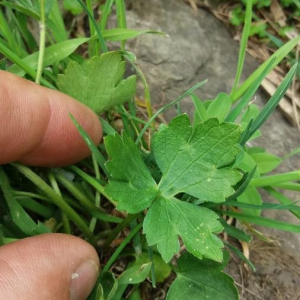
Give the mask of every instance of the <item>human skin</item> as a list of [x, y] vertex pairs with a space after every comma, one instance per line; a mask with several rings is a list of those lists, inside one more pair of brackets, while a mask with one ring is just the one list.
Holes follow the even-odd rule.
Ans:
[[[56, 91], [43, 87], [4, 71], [0, 71], [0, 164], [18, 161], [31, 166], [52, 167], [69, 165], [89, 156], [89, 150], [69, 117], [70, 112], [87, 132], [96, 144], [100, 142], [102, 135], [101, 125], [96, 115], [87, 107], [68, 96]], [[26, 300], [63, 300], [67, 299], [76, 300], [85, 300], [95, 284], [100, 266], [98, 256], [95, 250], [91, 245], [79, 238], [73, 236], [61, 234], [45, 234], [31, 237], [0, 247], [0, 299], [13, 300], [19, 299]]]

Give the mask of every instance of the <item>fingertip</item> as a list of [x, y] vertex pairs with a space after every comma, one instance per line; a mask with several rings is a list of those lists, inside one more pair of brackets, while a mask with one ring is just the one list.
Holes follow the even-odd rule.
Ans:
[[46, 234], [24, 239], [4, 246], [0, 248], [0, 260], [1, 264], [0, 275], [0, 299], [21, 299], [25, 300], [44, 299], [71, 299], [81, 300], [86, 299], [88, 295], [91, 291], [97, 279], [100, 264], [98, 256], [95, 250], [92, 246], [81, 239], [69, 235], [59, 234]]

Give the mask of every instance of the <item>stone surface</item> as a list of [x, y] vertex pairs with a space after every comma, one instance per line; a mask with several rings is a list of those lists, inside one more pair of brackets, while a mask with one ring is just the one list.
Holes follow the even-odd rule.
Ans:
[[[127, 20], [128, 28], [161, 30], [170, 36], [164, 37], [157, 35], [145, 35], [133, 40], [128, 41], [128, 49], [137, 55], [138, 62], [145, 74], [151, 89], [152, 101], [158, 107], [175, 99], [193, 85], [205, 79], [210, 80], [207, 84], [200, 88], [197, 93], [201, 99], [211, 99], [221, 92], [229, 93], [233, 84], [236, 70], [239, 46], [232, 38], [225, 27], [209, 13], [200, 9], [197, 14], [193, 13], [192, 9], [181, 0], [129, 0]], [[287, 291], [281, 299], [289, 299], [289, 291], [294, 292], [290, 285], [300, 286], [299, 276], [300, 272], [299, 262], [300, 258], [300, 235], [260, 227], [263, 233], [278, 240], [281, 245], [276, 255], [287, 256], [286, 261], [290, 261], [297, 270], [293, 272], [282, 264], [281, 275], [272, 280], [274, 287], [282, 286], [281, 291]], [[282, 156], [300, 146], [300, 135], [298, 130], [290, 126], [283, 118], [277, 110], [262, 128], [263, 136], [252, 144], [262, 146], [272, 153]], [[265, 265], [263, 259], [253, 251], [254, 255], [251, 257], [258, 267], [258, 273], [250, 278], [248, 286], [266, 300], [274, 295], [270, 293], [263, 295], [258, 287], [266, 276], [271, 276], [278, 268], [278, 263], [274, 257], [270, 260], [269, 256], [265, 261], [269, 263]], [[263, 214], [267, 217], [289, 222], [300, 224], [299, 220], [288, 212], [280, 210], [276, 211], [267, 211]], [[300, 169], [299, 155], [283, 163], [276, 172], [285, 172]], [[251, 58], [247, 56], [243, 74], [244, 78], [250, 75], [259, 64]], [[256, 94], [256, 102], [261, 108], [269, 98], [261, 91]], [[181, 103], [182, 111], [191, 113], [193, 109], [190, 99], [184, 99]], [[299, 194], [288, 192], [288, 196], [295, 200], [299, 200]], [[243, 299], [256, 299], [251, 293], [245, 293]], [[167, 118], [171, 117], [175, 112], [174, 108], [166, 113]], [[272, 201], [265, 193], [263, 201]]]

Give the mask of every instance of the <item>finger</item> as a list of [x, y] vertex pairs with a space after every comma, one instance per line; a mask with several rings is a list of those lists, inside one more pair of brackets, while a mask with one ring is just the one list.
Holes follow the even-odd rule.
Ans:
[[99, 143], [102, 135], [101, 125], [95, 113], [87, 107], [68, 96], [59, 92], [43, 87], [4, 71], [0, 71], [0, 147], [1, 151], [0, 158], [0, 164], [2, 164], [18, 160], [28, 165], [43, 166], [55, 166], [72, 164], [88, 156], [89, 150], [70, 118], [69, 114], [70, 112], [88, 133], [95, 143]]
[[46, 234], [28, 238], [0, 247], [0, 299], [13, 300], [17, 299], [28, 300], [42, 299], [45, 300], [83, 300], [87, 298], [93, 287], [97, 278], [99, 267], [99, 260], [96, 252], [92, 246], [80, 239], [73, 236], [61, 234]]

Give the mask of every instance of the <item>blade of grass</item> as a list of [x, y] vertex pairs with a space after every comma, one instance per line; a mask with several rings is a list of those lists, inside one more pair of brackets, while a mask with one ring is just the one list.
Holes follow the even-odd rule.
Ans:
[[13, 191], [10, 186], [9, 181], [5, 172], [2, 166], [0, 166], [0, 187], [2, 191], [8, 207], [10, 214], [12, 220], [19, 229], [27, 235], [31, 236], [33, 235], [45, 233], [49, 233], [50, 231], [44, 224], [39, 222], [36, 224], [30, 216], [26, 212], [23, 208], [18, 202], [15, 198]]
[[150, 118], [145, 126], [144, 126], [135, 142], [138, 145], [142, 137], [148, 128], [156, 118], [157, 116], [163, 112], [163, 111], [172, 106], [183, 99], [184, 98], [203, 85], [208, 81], [206, 80], [203, 81], [195, 85], [180, 96], [180, 97], [173, 101], [161, 108]]
[[227, 122], [234, 122], [242, 111], [251, 100], [261, 84], [261, 83], [269, 72], [270, 72], [275, 61], [276, 57], [275, 56], [263, 70], [262, 72], [247, 90], [239, 102], [231, 111], [228, 115], [225, 120]]
[[111, 12], [111, 8], [113, 3], [114, 3], [114, 0], [106, 0], [102, 13], [101, 17], [100, 26], [102, 31], [105, 30], [107, 23], [108, 18]]
[[239, 83], [243, 68], [246, 52], [247, 43], [250, 31], [252, 18], [252, 0], [247, 0], [246, 3], [246, 11], [245, 15], [244, 28], [242, 34], [238, 62], [237, 71], [233, 88], [232, 89], [231, 96], [234, 94]]
[[247, 259], [243, 253], [235, 247], [228, 243], [224, 241], [223, 242], [226, 246], [227, 247], [236, 254], [239, 258], [245, 262], [252, 268], [254, 272], [256, 272], [256, 268], [255, 267], [249, 259]]
[[266, 218], [257, 216], [249, 215], [241, 213], [230, 211], [219, 211], [219, 213], [232, 217], [237, 218], [235, 219], [241, 220], [261, 226], [274, 228], [280, 230], [298, 233], [300, 233], [300, 225], [292, 224], [276, 220]]
[[[11, 51], [1, 43], [0, 44], [0, 52], [11, 61], [22, 69], [34, 79], [36, 78], [37, 74], [35, 70], [31, 67], [27, 65], [24, 61]], [[41, 83], [45, 86], [54, 89], [56, 89], [52, 84], [43, 78], [40, 79]]]
[[288, 42], [282, 47], [276, 51], [273, 55], [252, 73], [235, 91], [231, 96], [232, 101], [235, 102], [244, 94], [249, 87], [263, 71], [273, 58], [276, 57], [274, 64], [272, 69], [274, 69], [286, 56], [298, 43], [300, 40], [300, 36], [299, 36]]
[[36, 77], [35, 80], [36, 83], [39, 84], [41, 79], [42, 73], [44, 67], [43, 65], [45, 48], [46, 38], [46, 25], [45, 6], [45, 0], [40, 0], [40, 18], [39, 23], [40, 33], [39, 52], [38, 64]]
[[[61, 197], [62, 197], [62, 195], [56, 180], [52, 172], [49, 171], [48, 174], [48, 178], [51, 185], [54, 191]], [[65, 233], [67, 234], [71, 234], [71, 228], [69, 220], [67, 215], [62, 211], [61, 210], [62, 221]]]
[[247, 243], [251, 241], [251, 236], [247, 234], [243, 231], [231, 225], [227, 224], [227, 223], [223, 218], [219, 218], [220, 223], [221, 223], [224, 228], [225, 232], [229, 235], [239, 240], [247, 242]]
[[11, 165], [15, 167], [18, 171], [26, 177], [35, 185], [45, 193], [49, 196], [54, 203], [56, 205], [69, 217], [84, 234], [92, 244], [95, 244], [94, 237], [84, 220], [66, 203], [64, 199], [57, 194], [46, 182], [29, 168], [18, 163], [12, 163]]
[[[66, 58], [70, 55], [81, 45], [89, 41], [89, 38], [75, 38], [56, 44], [50, 46], [45, 49], [44, 58], [44, 64], [43, 62], [44, 67], [51, 65], [62, 60]], [[23, 63], [27, 65], [33, 69], [37, 69], [38, 65], [39, 52], [36, 52], [22, 59]], [[17, 75], [23, 77], [26, 73], [23, 68], [22, 68], [17, 65], [13, 65], [8, 68], [8, 71]]]
[[[265, 187], [264, 189], [273, 197], [281, 203], [285, 205], [289, 205], [293, 203], [293, 201], [292, 201], [281, 193], [279, 192], [275, 189], [271, 187]], [[292, 213], [297, 217], [300, 219], [300, 212], [292, 209], [289, 209], [291, 213]], [[300, 210], [300, 207], [298, 207], [299, 208]]]
[[[90, 58], [99, 53], [97, 45], [97, 41], [93, 40], [90, 40], [89, 45], [89, 56]], [[92, 5], [92, 0], [86, 0], [86, 5], [89, 12], [92, 17], [94, 18], [93, 6]], [[92, 18], [89, 18], [89, 23], [90, 35], [91, 37], [96, 33], [95, 28], [93, 23]]]
[[[124, 0], [115, 0], [117, 16], [118, 23], [118, 27], [123, 29], [127, 28], [126, 13], [125, 9], [125, 5]], [[126, 40], [122, 40], [121, 43], [121, 50], [123, 50], [124, 52], [125, 48]]]
[[80, 134], [91, 151], [95, 157], [99, 165], [107, 177], [110, 178], [110, 175], [105, 165], [106, 161], [105, 159], [97, 147], [91, 139], [86, 132], [76, 120], [72, 114], [69, 114], [72, 120]]
[[98, 37], [101, 48], [103, 53], [107, 52], [108, 50], [107, 48], [101, 32], [99, 27], [94, 17], [86, 6], [83, 2], [82, 0], [77, 0], [80, 4], [87, 14], [93, 25]]
[[284, 160], [300, 153], [300, 148], [298, 148], [294, 150], [289, 153], [282, 158]]
[[297, 69], [298, 63], [296, 63], [290, 70], [274, 94], [268, 102], [254, 121], [252, 126], [251, 127], [250, 136], [252, 136], [256, 130], [258, 130], [273, 112], [286, 92], [290, 85]]
[[142, 227], [143, 225], [143, 223], [141, 223], [137, 225], [123, 241], [116, 250], [110, 258], [104, 267], [102, 271], [102, 273], [108, 271], [115, 261], [119, 256], [122, 251], [131, 240], [138, 232]]

